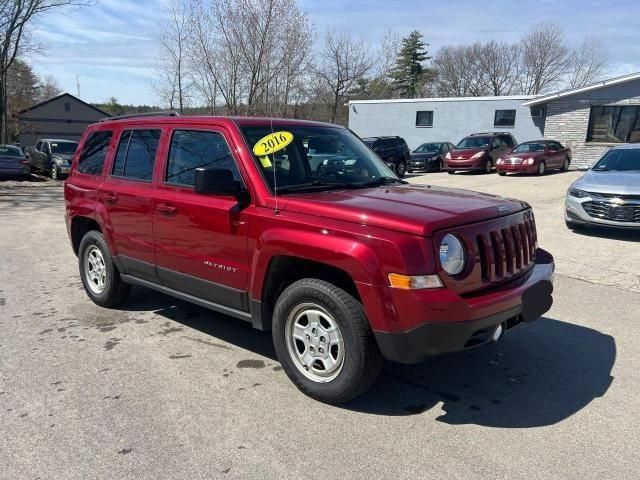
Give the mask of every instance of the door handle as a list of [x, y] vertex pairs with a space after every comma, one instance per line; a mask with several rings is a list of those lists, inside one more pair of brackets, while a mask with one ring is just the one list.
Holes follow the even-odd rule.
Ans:
[[178, 211], [179, 210], [175, 207], [167, 204], [162, 204], [158, 206], [157, 210], [167, 215], [175, 215]]
[[108, 203], [113, 203], [117, 202], [118, 198], [116, 194], [112, 193], [107, 193], [105, 196], [105, 201], [110, 202]]

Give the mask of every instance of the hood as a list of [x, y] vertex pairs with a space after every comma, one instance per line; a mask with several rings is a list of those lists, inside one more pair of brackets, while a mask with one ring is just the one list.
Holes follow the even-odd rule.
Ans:
[[415, 159], [419, 160], [431, 158], [437, 155], [436, 153], [430, 152], [411, 152], [410, 155], [410, 159]]
[[372, 188], [289, 195], [280, 197], [281, 210], [340, 220], [359, 224], [365, 226], [372, 226], [422, 236], [431, 236], [434, 232], [442, 229], [481, 221], [509, 215], [529, 207], [525, 202], [496, 196], [463, 190], [425, 185], [398, 185]]
[[480, 152], [487, 151], [487, 148], [479, 148], [457, 149], [457, 148], [450, 151], [451, 159], [455, 160], [460, 159], [469, 159], [474, 155]]
[[573, 186], [578, 189], [598, 193], [606, 193], [626, 195], [640, 195], [640, 172], [636, 171], [621, 172], [613, 171], [596, 171], [590, 170], [582, 177], [575, 182]]
[[511, 153], [507, 153], [503, 155], [503, 158], [519, 158], [523, 159], [530, 158], [536, 158], [544, 155], [544, 152], [522, 152], [518, 153], [512, 152]]

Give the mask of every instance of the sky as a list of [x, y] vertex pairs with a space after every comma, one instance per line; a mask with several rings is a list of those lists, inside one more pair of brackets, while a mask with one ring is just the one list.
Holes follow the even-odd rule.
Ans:
[[[516, 41], [534, 24], [543, 21], [553, 21], [563, 26], [569, 44], [578, 44], [585, 35], [595, 35], [604, 42], [610, 57], [609, 77], [640, 71], [640, 33], [638, 21], [640, 17], [640, 1], [636, 0], [498, 0], [494, 1], [392, 0], [298, 0], [301, 9], [307, 13], [319, 38], [329, 28], [346, 30], [363, 39], [374, 49], [386, 32], [392, 30], [403, 36], [416, 29], [424, 33], [431, 55], [441, 46], [491, 40]], [[28, 58], [38, 75], [54, 75], [65, 91], [77, 95], [76, 77], [80, 85], [80, 97], [87, 102], [103, 102], [114, 96], [123, 104], [159, 104], [152, 91], [153, 67], [157, 54], [157, 43], [165, 13], [165, 0], [94, 0], [94, 5], [51, 13], [39, 19], [35, 27], [36, 39], [45, 46], [41, 53]]]

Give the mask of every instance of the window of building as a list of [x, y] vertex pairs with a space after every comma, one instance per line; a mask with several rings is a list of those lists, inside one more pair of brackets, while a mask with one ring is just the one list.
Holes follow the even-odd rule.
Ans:
[[586, 141], [591, 142], [618, 143], [636, 142], [640, 140], [640, 105], [634, 106], [595, 106], [591, 108], [589, 124]]
[[166, 174], [166, 183], [175, 185], [193, 187], [195, 183], [195, 169], [205, 167], [230, 170], [233, 174], [233, 181], [241, 181], [241, 177], [235, 161], [223, 136], [217, 132], [205, 131], [176, 130], [172, 137]]
[[161, 130], [129, 130], [122, 133], [118, 147], [111, 175], [136, 180], [151, 181], [152, 177], [156, 154], [161, 133]]
[[433, 127], [433, 111], [416, 111], [416, 127]]
[[494, 118], [494, 127], [511, 127], [515, 126], [516, 110], [496, 110]]
[[530, 110], [531, 112], [531, 117], [534, 118], [539, 118], [544, 116], [545, 112], [545, 110], [543, 106], [532, 106]]
[[93, 132], [84, 145], [78, 161], [77, 172], [94, 175], [101, 175], [103, 166], [112, 136], [112, 131], [108, 130]]
[[70, 102], [65, 102], [64, 104], [64, 108], [65, 112], [70, 112], [71, 108]]

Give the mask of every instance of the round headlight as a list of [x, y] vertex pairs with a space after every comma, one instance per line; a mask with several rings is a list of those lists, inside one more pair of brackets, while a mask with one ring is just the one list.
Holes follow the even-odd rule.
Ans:
[[443, 268], [448, 274], [453, 276], [461, 273], [464, 268], [466, 260], [465, 250], [461, 242], [454, 236], [448, 233], [443, 239], [440, 245], [439, 255], [440, 257], [440, 262]]

